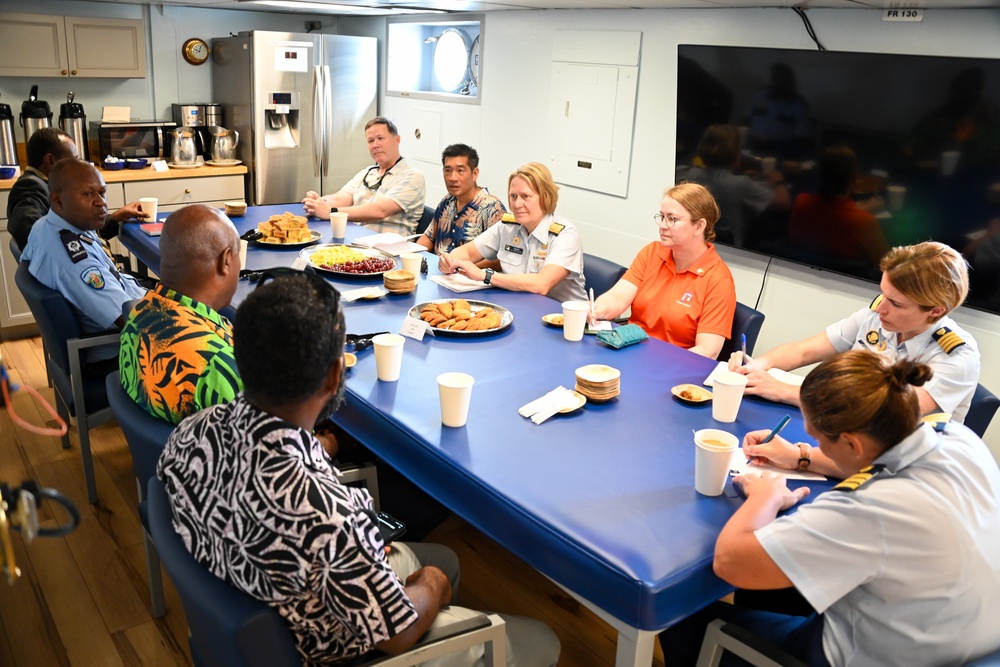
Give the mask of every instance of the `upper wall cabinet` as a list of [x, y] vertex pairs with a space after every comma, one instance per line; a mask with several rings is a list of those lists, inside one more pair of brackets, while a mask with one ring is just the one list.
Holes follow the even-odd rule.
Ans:
[[2, 13], [0, 19], [0, 76], [146, 78], [145, 28], [141, 20]]

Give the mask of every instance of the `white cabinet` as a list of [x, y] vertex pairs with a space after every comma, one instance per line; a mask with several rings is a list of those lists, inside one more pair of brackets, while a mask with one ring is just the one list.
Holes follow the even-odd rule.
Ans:
[[244, 178], [241, 174], [224, 176], [189, 178], [176, 178], [160, 180], [124, 182], [125, 201], [135, 201], [142, 197], [156, 197], [158, 201], [158, 212], [171, 212], [189, 204], [202, 203], [221, 208], [225, 201], [244, 200]]
[[0, 194], [0, 254], [0, 335], [11, 328], [34, 324], [34, 320], [29, 308], [16, 285], [14, 275], [17, 265], [9, 249], [11, 236], [7, 229], [7, 220], [6, 215], [9, 190], [2, 190]]
[[6, 13], [0, 13], [0, 76], [146, 78], [145, 26], [142, 20]]

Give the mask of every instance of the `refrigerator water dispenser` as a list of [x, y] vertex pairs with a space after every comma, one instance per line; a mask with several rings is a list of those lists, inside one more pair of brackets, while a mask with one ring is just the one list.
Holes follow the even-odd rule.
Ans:
[[264, 148], [291, 148], [298, 147], [300, 143], [299, 129], [300, 125], [299, 93], [295, 90], [285, 92], [267, 92], [266, 97], [267, 101], [264, 107]]

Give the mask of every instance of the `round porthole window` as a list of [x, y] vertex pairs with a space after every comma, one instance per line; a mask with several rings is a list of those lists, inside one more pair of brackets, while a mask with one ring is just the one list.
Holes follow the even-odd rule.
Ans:
[[455, 92], [468, 82], [469, 47], [468, 40], [464, 32], [450, 27], [439, 35], [434, 46], [433, 61], [433, 69], [435, 78], [439, 86], [446, 92]]

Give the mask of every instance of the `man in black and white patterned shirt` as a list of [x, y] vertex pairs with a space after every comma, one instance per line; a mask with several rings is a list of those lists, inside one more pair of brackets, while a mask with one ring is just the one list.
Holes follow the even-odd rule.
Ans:
[[[343, 400], [345, 324], [337, 293], [321, 277], [302, 274], [267, 281], [243, 302], [236, 315], [235, 357], [245, 388], [230, 404], [212, 406], [184, 420], [173, 433], [160, 460], [158, 472], [170, 497], [174, 526], [195, 558], [218, 576], [275, 608], [289, 624], [306, 664], [335, 663], [376, 649], [393, 654], [407, 650], [433, 624], [446, 624], [475, 613], [453, 606], [458, 578], [457, 556], [439, 545], [393, 543], [387, 550], [380, 536], [368, 491], [340, 484], [337, 471], [311, 430], [317, 421], [334, 413]], [[530, 619], [507, 617], [508, 665], [547, 667], [557, 663], [560, 642], [546, 625]], [[432, 664], [453, 667], [482, 664], [481, 645]]]

